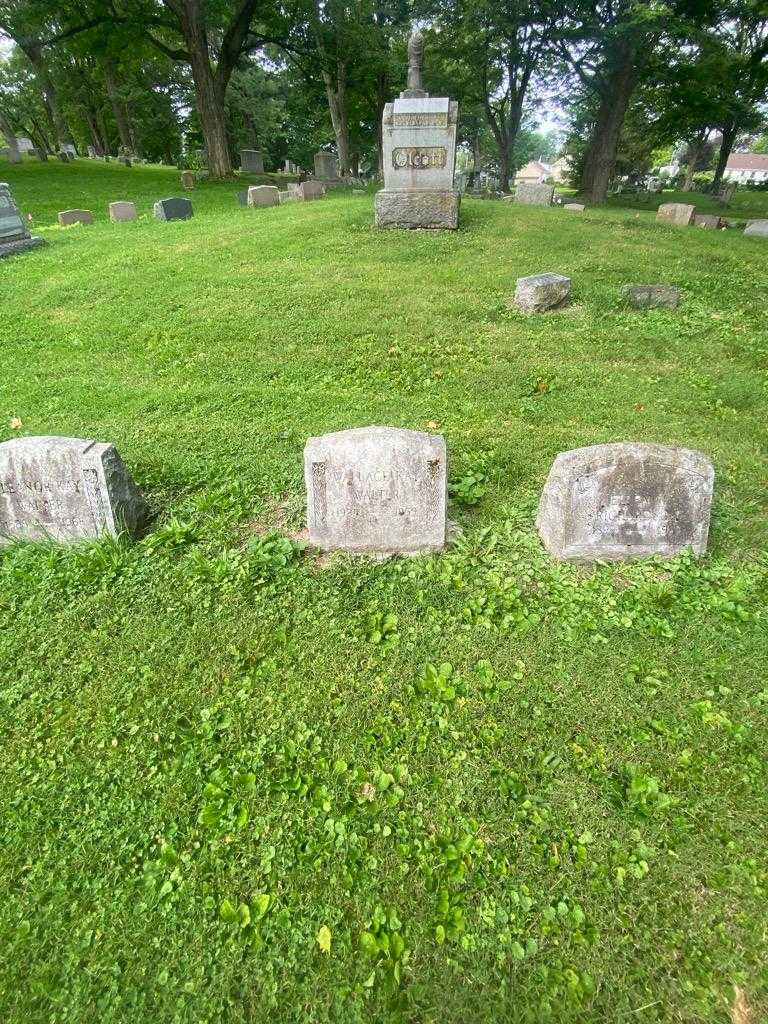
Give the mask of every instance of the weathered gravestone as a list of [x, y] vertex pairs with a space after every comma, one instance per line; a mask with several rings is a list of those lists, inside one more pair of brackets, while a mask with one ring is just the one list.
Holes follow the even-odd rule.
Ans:
[[686, 204], [676, 203], [668, 203], [659, 205], [657, 212], [656, 221], [662, 223], [667, 223], [679, 226], [687, 226], [692, 224], [695, 214], [695, 206]]
[[755, 219], [748, 222], [743, 235], [750, 237], [768, 238], [768, 220], [762, 219]]
[[708, 214], [700, 214], [696, 213], [693, 222], [695, 226], [706, 229], [719, 229], [721, 225], [721, 219], [718, 215]]
[[0, 183], [0, 258], [42, 246], [46, 244], [43, 238], [29, 235], [9, 187], [8, 183]]
[[447, 97], [432, 97], [422, 88], [423, 38], [419, 32], [414, 32], [409, 39], [409, 61], [407, 87], [394, 102], [385, 105], [382, 121], [384, 188], [375, 194], [375, 224], [380, 227], [443, 229], [457, 229], [461, 196], [454, 184], [458, 103]]
[[250, 208], [277, 206], [279, 203], [279, 189], [274, 186], [259, 185], [250, 187], [247, 191], [247, 203]]
[[662, 284], [627, 284], [622, 287], [621, 296], [632, 308], [661, 308], [674, 309], [679, 305], [680, 297], [680, 292], [678, 288]]
[[446, 537], [447, 465], [445, 441], [442, 436], [401, 429], [374, 426], [337, 432], [309, 439], [305, 448], [304, 464], [308, 503], [309, 542], [323, 549], [376, 554], [409, 554], [442, 550]]
[[597, 559], [617, 560], [656, 555], [670, 557], [689, 547], [699, 556], [706, 551], [714, 476], [712, 464], [701, 452], [652, 444], [626, 442], [598, 445], [562, 453], [555, 459], [541, 497], [536, 525], [545, 547], [558, 559], [587, 561]]
[[195, 187], [195, 175], [193, 171], [189, 170], [186, 170], [181, 173], [181, 181], [182, 187], [186, 190], [193, 190]]
[[113, 445], [75, 438], [42, 436], [14, 439], [0, 444], [0, 543], [19, 539], [69, 541], [98, 537], [105, 533], [116, 535], [123, 530], [135, 535], [145, 523], [147, 510], [143, 497]]
[[567, 303], [571, 289], [571, 279], [563, 275], [552, 273], [543, 273], [517, 279], [513, 305], [526, 312], [539, 312], [559, 307]]
[[193, 210], [191, 200], [184, 198], [177, 198], [173, 197], [155, 202], [153, 210], [155, 218], [166, 221], [184, 220], [189, 219], [193, 216]]
[[246, 173], [251, 173], [264, 174], [263, 156], [261, 151], [249, 149], [241, 150], [241, 170]]
[[565, 211], [566, 210], [573, 212], [584, 212], [586, 208], [585, 204], [575, 203], [564, 203], [562, 207]]
[[62, 211], [58, 213], [58, 222], [60, 226], [68, 226], [76, 224], [88, 225], [92, 225], [94, 221], [92, 211], [84, 210], [73, 209], [73, 210]]
[[109, 209], [110, 221], [117, 222], [133, 221], [137, 219], [137, 211], [134, 203], [126, 201], [117, 201], [109, 204]]
[[338, 166], [338, 160], [335, 154], [327, 152], [321, 151], [314, 154], [314, 165], [316, 178], [330, 182], [334, 182], [339, 179]]
[[301, 199], [301, 194], [297, 191], [287, 190], [279, 192], [279, 204], [283, 204], [300, 201]]
[[542, 183], [522, 182], [516, 186], [515, 202], [527, 205], [536, 205], [551, 206], [553, 201], [554, 193], [554, 186], [549, 184]]
[[296, 193], [301, 200], [309, 201], [322, 198], [326, 193], [325, 187], [322, 182], [315, 180], [309, 180], [299, 184]]

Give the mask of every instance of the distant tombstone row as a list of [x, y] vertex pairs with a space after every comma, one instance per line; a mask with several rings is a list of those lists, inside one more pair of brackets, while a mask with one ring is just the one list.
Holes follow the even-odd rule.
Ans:
[[43, 238], [31, 235], [25, 225], [8, 184], [0, 182], [0, 258], [42, 246], [46, 244]]
[[[689, 204], [675, 203], [668, 203], [658, 206], [656, 220], [660, 223], [666, 223], [677, 226], [695, 226], [705, 229], [715, 230], [729, 226], [730, 222], [717, 215], [697, 213], [695, 206]], [[749, 220], [743, 234], [748, 237], [768, 238], [768, 220], [762, 219]]]
[[[674, 555], [689, 547], [698, 556], [706, 551], [714, 477], [712, 464], [701, 452], [652, 444], [630, 442], [598, 445], [559, 454], [555, 460], [542, 493], [536, 523], [543, 544], [555, 558], [576, 561]], [[379, 556], [410, 555], [444, 550], [447, 533], [447, 453], [443, 436], [375, 425], [309, 438], [303, 455], [310, 543], [321, 549]], [[0, 542], [48, 540], [70, 542], [117, 533], [139, 534], [146, 522], [148, 506], [113, 445], [66, 437], [29, 437], [0, 443]]]
[[[153, 212], [156, 219], [167, 221], [190, 219], [193, 215], [193, 208], [190, 200], [182, 197], [161, 200], [154, 204]], [[135, 221], [137, 217], [137, 211], [134, 203], [126, 201], [116, 201], [109, 204], [109, 217], [112, 222], [122, 222]], [[59, 212], [58, 217], [59, 226], [86, 225], [92, 225], [94, 221], [93, 213], [88, 210], [73, 209]]]

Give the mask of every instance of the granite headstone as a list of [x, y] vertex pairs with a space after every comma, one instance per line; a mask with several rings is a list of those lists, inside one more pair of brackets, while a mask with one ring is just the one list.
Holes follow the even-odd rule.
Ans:
[[695, 212], [695, 206], [687, 204], [675, 203], [668, 203], [659, 205], [657, 212], [656, 221], [662, 223], [667, 223], [679, 226], [687, 226], [693, 223]]
[[279, 204], [279, 189], [274, 186], [260, 185], [258, 186], [251, 186], [247, 191], [247, 205], [252, 208], [275, 206]]
[[326, 550], [341, 550], [378, 555], [407, 554], [442, 550], [446, 538], [447, 466], [445, 441], [442, 436], [402, 429], [374, 426], [343, 431], [309, 439], [305, 448], [304, 461], [310, 543]]
[[542, 494], [537, 519], [537, 527], [546, 549], [558, 559], [587, 561], [597, 559], [617, 560], [655, 555], [670, 557], [689, 547], [699, 556], [706, 551], [714, 477], [713, 465], [702, 452], [653, 444], [627, 442], [598, 445], [562, 453], [555, 459]]
[[526, 312], [540, 312], [560, 307], [566, 304], [570, 296], [571, 286], [571, 279], [566, 276], [550, 272], [546, 272], [517, 279], [515, 293], [513, 302], [516, 307]]
[[522, 182], [516, 185], [515, 201], [520, 204], [529, 205], [534, 205], [551, 206], [553, 201], [554, 193], [554, 186], [546, 183]]
[[263, 156], [261, 151], [249, 149], [245, 149], [241, 151], [241, 170], [246, 173], [264, 174]]
[[26, 227], [7, 183], [0, 183], [0, 258], [42, 246], [46, 244], [43, 238], [35, 236], [31, 236]]
[[133, 221], [137, 219], [137, 211], [134, 203], [126, 201], [117, 201], [109, 204], [110, 221], [116, 222]]
[[155, 202], [153, 211], [155, 218], [166, 221], [184, 220], [189, 219], [193, 216], [193, 209], [191, 200], [184, 198], [173, 197]]
[[42, 436], [19, 438], [0, 443], [0, 543], [16, 540], [38, 540], [73, 541], [101, 536], [106, 533], [116, 535], [124, 530], [135, 535], [145, 522], [147, 510], [143, 497], [113, 445], [75, 438]]
[[94, 221], [92, 211], [73, 209], [72, 210], [62, 211], [58, 213], [58, 222], [60, 226], [68, 226], [76, 224], [88, 225], [92, 225]]

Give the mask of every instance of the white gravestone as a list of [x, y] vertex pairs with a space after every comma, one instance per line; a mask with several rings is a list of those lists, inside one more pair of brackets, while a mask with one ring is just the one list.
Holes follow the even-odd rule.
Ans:
[[309, 439], [305, 447], [304, 460], [310, 542], [325, 550], [340, 550], [377, 555], [410, 554], [443, 550], [446, 537], [447, 463], [445, 442], [442, 436], [402, 429], [374, 426], [343, 431]]
[[461, 194], [454, 188], [458, 103], [446, 97], [430, 97], [421, 87], [423, 40], [419, 33], [414, 33], [409, 42], [408, 88], [392, 103], [386, 104], [382, 122], [384, 171], [384, 188], [375, 195], [375, 224], [381, 227], [392, 226], [406, 228], [457, 228]]
[[744, 231], [744, 235], [748, 237], [756, 237], [763, 238], [768, 237], [768, 220], [762, 219], [754, 219], [749, 221]]
[[16, 540], [51, 540], [69, 542], [127, 531], [133, 535], [140, 530], [146, 518], [146, 507], [143, 497], [113, 445], [75, 438], [42, 436], [18, 438], [0, 444], [0, 543]]
[[689, 547], [698, 556], [706, 551], [714, 477], [713, 465], [701, 452], [652, 444], [626, 442], [599, 445], [562, 453], [555, 459], [541, 497], [536, 525], [545, 547], [558, 559], [585, 561], [600, 559], [615, 560], [656, 555], [670, 557]]
[[554, 198], [554, 186], [549, 184], [543, 183], [522, 182], [516, 186], [515, 201], [520, 204], [529, 205], [536, 205], [551, 206]]
[[275, 206], [279, 204], [279, 189], [274, 186], [262, 186], [250, 186], [247, 191], [247, 205], [252, 208]]

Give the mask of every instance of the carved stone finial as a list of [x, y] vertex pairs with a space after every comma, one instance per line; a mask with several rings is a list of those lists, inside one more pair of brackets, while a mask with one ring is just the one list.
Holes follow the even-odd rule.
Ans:
[[408, 50], [409, 60], [407, 86], [408, 90], [420, 90], [423, 88], [422, 83], [422, 74], [424, 47], [424, 40], [422, 34], [415, 28], [409, 39]]

